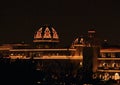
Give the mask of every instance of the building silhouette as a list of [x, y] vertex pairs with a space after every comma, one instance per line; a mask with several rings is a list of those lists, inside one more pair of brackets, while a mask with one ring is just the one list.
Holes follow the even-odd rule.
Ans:
[[[35, 69], [41, 72], [41, 74], [36, 76], [40, 77], [39, 78], [39, 79], [43, 78], [46, 74], [46, 72], [48, 76], [44, 78], [54, 79], [50, 81], [53, 83], [52, 81], [55, 80], [59, 79], [59, 81], [65, 81], [61, 83], [67, 82], [70, 85], [69, 82], [66, 81], [68, 78], [70, 82], [70, 78], [71, 79], [77, 82], [78, 80], [81, 81], [86, 81], [83, 83], [92, 83], [92, 80], [98, 78], [102, 80], [107, 80], [111, 79], [115, 80], [119, 80], [120, 78], [119, 73], [120, 75], [120, 61], [119, 63], [120, 57], [120, 47], [118, 46], [108, 46], [102, 47], [102, 46], [99, 40], [96, 36], [96, 31], [93, 29], [88, 30], [88, 33], [85, 35], [83, 35], [75, 39], [69, 48], [63, 48], [59, 47], [59, 41], [60, 43], [59, 37], [56, 30], [51, 26], [50, 25], [46, 25], [42, 26], [35, 32], [33, 42], [32, 44], [21, 43], [17, 44], [2, 44], [0, 47], [0, 58], [6, 62], [6, 59], [9, 59], [10, 64], [12, 62], [19, 61], [19, 62], [23, 61], [27, 61], [31, 60], [32, 61], [30, 62], [35, 64]], [[42, 76], [42, 77], [39, 76], [43, 75]], [[89, 78], [89, 82], [88, 80]]]

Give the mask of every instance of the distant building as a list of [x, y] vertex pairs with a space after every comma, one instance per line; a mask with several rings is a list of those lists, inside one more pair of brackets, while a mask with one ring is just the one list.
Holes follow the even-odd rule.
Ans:
[[[47, 25], [45, 25], [41, 27], [35, 33], [34, 35], [33, 44], [27, 44], [23, 43], [17, 44], [4, 44], [0, 46], [0, 57], [3, 58], [8, 58], [12, 60], [15, 59], [27, 59], [50, 60], [48, 59], [55, 60], [71, 60], [73, 63], [73, 61], [79, 64], [78, 68], [79, 67], [84, 69], [83, 70], [87, 69], [93, 73], [93, 76], [94, 78], [99, 77], [100, 79], [107, 80], [111, 78], [116, 80], [120, 79], [120, 48], [116, 47], [117, 48], [111, 47], [102, 48], [98, 39], [96, 36], [96, 32], [93, 28], [89, 30], [87, 35], [84, 35], [79, 37], [74, 40], [70, 47], [71, 48], [64, 48], [58, 47], [60, 41], [59, 38], [57, 31], [51, 26]], [[87, 67], [88, 64], [88, 69]], [[38, 65], [40, 65], [39, 63]]]

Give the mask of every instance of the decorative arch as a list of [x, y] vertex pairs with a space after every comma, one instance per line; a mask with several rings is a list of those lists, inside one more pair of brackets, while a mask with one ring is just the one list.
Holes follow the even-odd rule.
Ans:
[[53, 37], [54, 39], [58, 39], [59, 38], [57, 33], [53, 27], [52, 29]]
[[42, 28], [40, 28], [35, 35], [34, 38], [42, 38]]
[[51, 38], [51, 36], [49, 28], [47, 27], [44, 32], [44, 34], [43, 38]]

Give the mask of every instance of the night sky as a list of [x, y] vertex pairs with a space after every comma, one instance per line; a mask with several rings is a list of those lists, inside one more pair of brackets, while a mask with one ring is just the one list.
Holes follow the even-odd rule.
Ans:
[[39, 27], [45, 24], [51, 24], [55, 28], [58, 33], [60, 38], [61, 44], [67, 45], [71, 44], [73, 40], [83, 34], [86, 34], [88, 29], [93, 28], [95, 28], [98, 36], [101, 39], [106, 39], [110, 42], [114, 44], [120, 44], [120, 4], [114, 0], [66, 0], [42, 0], [36, 1], [38, 0], [28, 1], [17, 1], [19, 0], [13, 1], [11, 0], [7, 1], [5, 0], [0, 2], [0, 43], [4, 43], [21, 42], [23, 41], [28, 42], [32, 42], [34, 32], [39, 29]]

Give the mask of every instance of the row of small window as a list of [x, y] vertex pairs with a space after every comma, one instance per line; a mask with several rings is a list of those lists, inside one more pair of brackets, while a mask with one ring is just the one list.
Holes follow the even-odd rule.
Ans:
[[18, 53], [20, 54], [14, 53], [16, 54], [11, 53], [10, 56], [22, 56], [26, 55], [22, 53], [23, 54]]
[[26, 53], [28, 54], [22, 53], [11, 53], [10, 56], [29, 56], [40, 57], [44, 55], [49, 56], [53, 56], [66, 55], [70, 55], [66, 53], [67, 54], [59, 53], [32, 53], [34, 54]]
[[105, 62], [101, 62], [101, 64], [100, 62], [98, 66], [99, 68], [108, 69], [120, 69], [120, 63], [116, 62], [108, 62], [110, 63]]
[[108, 79], [119, 80], [120, 78], [120, 74], [118, 73], [111, 73], [113, 74], [106, 72], [105, 73], [97, 74], [93, 74], [93, 77], [94, 79], [97, 78], [104, 80], [110, 80]]
[[108, 58], [106, 57], [111, 58], [109, 57], [114, 58], [120, 58], [120, 53], [101, 53], [101, 57], [104, 58]]

